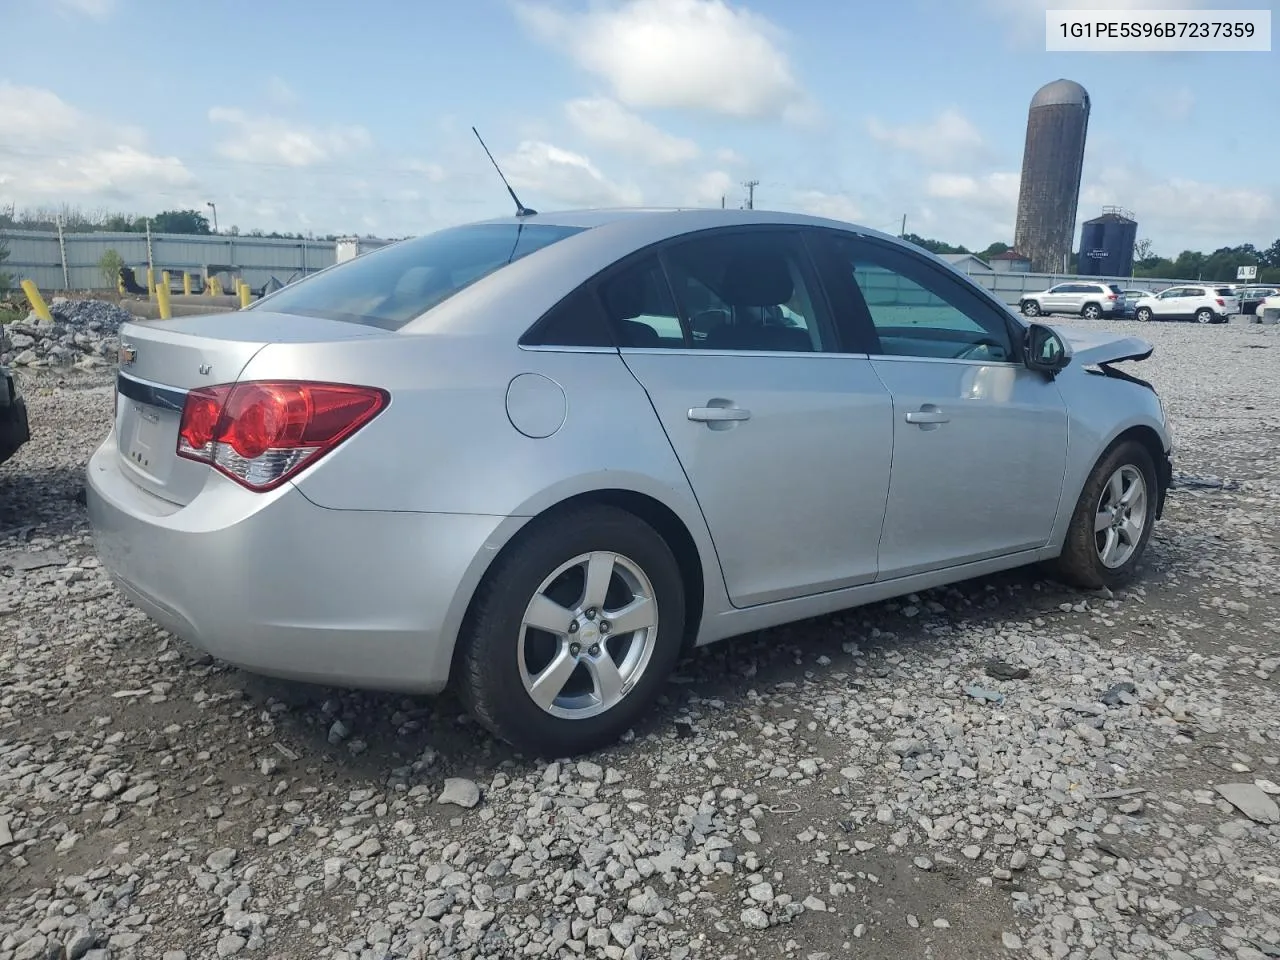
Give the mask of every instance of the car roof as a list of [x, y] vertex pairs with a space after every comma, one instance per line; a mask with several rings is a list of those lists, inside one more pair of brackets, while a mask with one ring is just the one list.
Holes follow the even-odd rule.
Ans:
[[[683, 208], [626, 208], [574, 210], [495, 218], [466, 226], [495, 224], [576, 227], [582, 231], [544, 247], [465, 288], [399, 330], [405, 334], [510, 335], [514, 324], [522, 331], [590, 277], [639, 250], [695, 232], [719, 228], [752, 225], [796, 226], [832, 229], [890, 242], [932, 260], [957, 276], [964, 277], [954, 266], [892, 235], [847, 222], [799, 213], [762, 210]], [[969, 282], [1008, 313], [1008, 307], [971, 281]]]

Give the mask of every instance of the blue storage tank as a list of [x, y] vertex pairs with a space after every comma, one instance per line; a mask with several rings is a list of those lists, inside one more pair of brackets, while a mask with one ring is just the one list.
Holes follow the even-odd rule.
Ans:
[[1116, 207], [1105, 207], [1102, 215], [1082, 224], [1077, 274], [1082, 276], [1129, 277], [1133, 270], [1133, 256], [1138, 226], [1133, 214]]

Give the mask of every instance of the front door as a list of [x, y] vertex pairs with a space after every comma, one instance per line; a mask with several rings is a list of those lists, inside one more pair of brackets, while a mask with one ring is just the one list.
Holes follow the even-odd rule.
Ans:
[[1183, 288], [1170, 288], [1158, 294], [1152, 307], [1153, 315], [1158, 318], [1164, 320], [1180, 319], [1182, 315], [1183, 305], [1186, 301]]
[[658, 256], [645, 257], [600, 283], [601, 296], [620, 337], [622, 358], [649, 396], [696, 495], [714, 541], [730, 600], [737, 606], [748, 606], [872, 582], [877, 575], [877, 549], [887, 500], [893, 431], [891, 399], [865, 356], [840, 355], [834, 330], [815, 291], [806, 250], [794, 233], [749, 228], [675, 241]]
[[1062, 493], [1067, 441], [1067, 414], [1056, 384], [1024, 367], [1010, 320], [999, 306], [923, 257], [881, 241], [830, 234], [826, 269], [851, 321], [864, 330], [873, 368], [893, 398], [894, 444], [890, 491], [879, 555], [879, 578], [884, 580], [1038, 548], [1048, 543]]

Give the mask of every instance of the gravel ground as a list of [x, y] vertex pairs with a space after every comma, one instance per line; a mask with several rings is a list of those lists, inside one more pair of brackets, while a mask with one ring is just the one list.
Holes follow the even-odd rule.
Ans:
[[1133, 370], [1161, 388], [1176, 432], [1176, 470], [1229, 482], [1174, 491], [1139, 584], [1114, 596], [1075, 594], [1031, 571], [984, 579], [728, 642], [691, 656], [635, 737], [582, 763], [550, 763], [517, 757], [466, 721], [456, 703], [314, 688], [253, 678], [192, 651], [128, 608], [95, 561], [80, 493], [83, 462], [107, 431], [112, 388], [104, 371], [29, 370], [22, 374], [37, 437], [0, 474], [0, 960], [259, 956], [286, 958], [566, 957], [649, 958], [845, 957], [1280, 958], [1280, 727], [1277, 556], [1280, 545], [1280, 338], [1273, 327], [1144, 326], [1158, 351]]

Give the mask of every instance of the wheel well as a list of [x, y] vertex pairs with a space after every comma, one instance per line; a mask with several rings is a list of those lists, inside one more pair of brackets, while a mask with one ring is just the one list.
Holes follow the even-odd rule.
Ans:
[[[686, 620], [683, 642], [686, 649], [691, 649], [698, 634], [703, 613], [705, 591], [701, 558], [692, 536], [678, 516], [658, 500], [637, 492], [619, 489], [605, 489], [577, 495], [558, 502], [532, 519], [541, 520], [571, 511], [586, 505], [608, 505], [629, 513], [653, 527], [666, 543], [676, 559], [685, 590]], [[499, 558], [520, 536], [526, 526], [500, 550], [485, 573], [486, 580]], [[470, 603], [463, 623], [471, 618]], [[480, 592], [478, 586], [470, 602]]]

